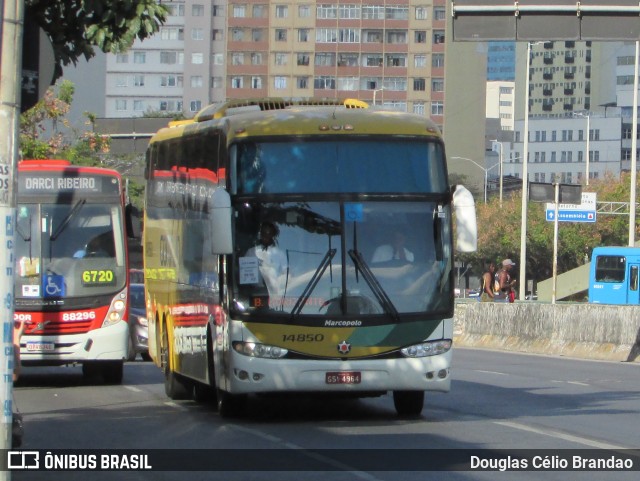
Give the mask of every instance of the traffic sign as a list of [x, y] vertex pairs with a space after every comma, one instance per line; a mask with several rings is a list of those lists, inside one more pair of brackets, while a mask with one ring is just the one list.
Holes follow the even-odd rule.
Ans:
[[[596, 222], [596, 193], [592, 192], [582, 192], [581, 204], [564, 204], [560, 203], [558, 206], [558, 222]], [[555, 221], [555, 207], [554, 203], [546, 203], [546, 221]]]

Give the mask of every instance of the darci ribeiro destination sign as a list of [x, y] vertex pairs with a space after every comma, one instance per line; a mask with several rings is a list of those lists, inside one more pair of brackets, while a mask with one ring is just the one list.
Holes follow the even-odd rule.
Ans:
[[117, 195], [119, 192], [119, 183], [116, 179], [99, 175], [85, 174], [84, 173], [80, 176], [58, 175], [50, 172], [44, 173], [23, 173], [18, 176], [18, 192], [23, 195], [70, 194], [86, 194]]

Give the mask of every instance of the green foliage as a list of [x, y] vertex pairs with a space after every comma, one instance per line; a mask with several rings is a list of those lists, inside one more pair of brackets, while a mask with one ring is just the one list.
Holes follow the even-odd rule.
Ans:
[[[505, 258], [510, 258], [520, 265], [520, 241], [522, 204], [520, 191], [504, 198], [502, 208], [497, 197], [490, 198], [487, 204], [477, 201], [476, 208], [478, 223], [478, 252], [459, 255], [460, 260], [480, 266], [491, 260], [498, 262]], [[596, 224], [559, 222], [558, 245], [558, 273], [565, 272], [585, 263], [585, 257], [589, 260], [594, 247], [602, 245], [628, 245], [629, 216], [598, 214]], [[527, 277], [539, 281], [550, 278], [552, 274], [554, 224], [546, 220], [545, 203], [528, 202], [527, 207], [527, 226], [526, 267]], [[591, 181], [589, 186], [583, 186], [584, 192], [596, 192], [598, 202], [606, 201], [628, 203], [630, 194], [630, 174], [623, 174], [619, 179], [610, 177], [597, 181]], [[636, 224], [636, 240], [640, 232]], [[637, 188], [640, 192], [640, 183]]]
[[73, 64], [83, 55], [87, 60], [95, 55], [94, 46], [105, 52], [116, 53], [127, 50], [136, 39], [144, 40], [159, 30], [159, 26], [165, 22], [168, 11], [165, 6], [155, 0], [25, 0], [25, 5], [28, 12], [51, 39], [57, 66]]

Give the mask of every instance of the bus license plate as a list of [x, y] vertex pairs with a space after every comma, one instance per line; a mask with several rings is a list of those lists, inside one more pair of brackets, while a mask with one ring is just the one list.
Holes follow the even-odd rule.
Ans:
[[26, 345], [27, 351], [32, 352], [36, 352], [53, 351], [55, 347], [54, 342], [28, 342]]
[[345, 372], [326, 372], [326, 384], [359, 384], [361, 381], [361, 373], [359, 372], [343, 371]]

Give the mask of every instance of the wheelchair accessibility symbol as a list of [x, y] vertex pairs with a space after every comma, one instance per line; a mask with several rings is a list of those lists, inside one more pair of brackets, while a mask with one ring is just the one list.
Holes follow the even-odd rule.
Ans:
[[64, 277], [60, 275], [48, 275], [43, 275], [43, 282], [42, 291], [45, 297], [65, 297], [65, 288]]

